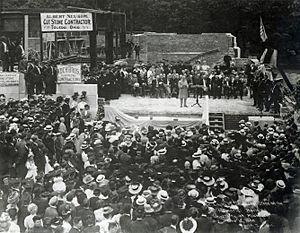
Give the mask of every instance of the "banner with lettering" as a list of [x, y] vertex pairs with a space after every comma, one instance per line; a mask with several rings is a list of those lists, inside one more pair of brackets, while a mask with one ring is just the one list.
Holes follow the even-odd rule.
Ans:
[[18, 86], [19, 84], [19, 73], [13, 72], [0, 72], [0, 86]]
[[40, 16], [41, 24], [41, 28], [42, 32], [47, 32], [68, 31], [92, 31], [93, 29], [93, 24], [92, 13], [41, 13]]
[[69, 64], [65, 65], [57, 65], [58, 71], [58, 75], [57, 82], [60, 83], [81, 83], [81, 64]]

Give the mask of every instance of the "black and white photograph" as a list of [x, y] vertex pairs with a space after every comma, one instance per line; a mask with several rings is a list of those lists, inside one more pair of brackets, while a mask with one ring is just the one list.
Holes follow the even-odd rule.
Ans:
[[300, 0], [0, 0], [0, 233], [300, 233]]

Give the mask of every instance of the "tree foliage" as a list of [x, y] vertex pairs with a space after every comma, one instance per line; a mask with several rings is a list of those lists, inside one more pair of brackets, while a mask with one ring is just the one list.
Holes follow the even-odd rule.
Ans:
[[230, 32], [243, 38], [242, 44], [248, 42], [259, 42], [259, 16], [262, 16], [268, 36], [278, 33], [283, 34], [288, 34], [295, 37], [300, 34], [299, 30], [299, 20], [295, 21], [291, 15], [300, 12], [300, 0], [83, 0], [4, 0], [4, 6], [8, 8], [63, 8], [70, 6], [93, 8], [97, 5], [99, 9], [119, 11], [125, 12], [127, 16], [127, 31], [147, 31], [166, 32], [189, 33], [218, 32]]

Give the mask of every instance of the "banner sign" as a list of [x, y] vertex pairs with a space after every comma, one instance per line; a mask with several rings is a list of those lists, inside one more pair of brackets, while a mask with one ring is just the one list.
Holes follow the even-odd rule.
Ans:
[[19, 84], [19, 73], [13, 72], [0, 72], [0, 86], [18, 86]]
[[66, 65], [57, 65], [58, 71], [58, 75], [57, 82], [60, 83], [81, 83], [81, 64], [70, 64]]
[[42, 13], [40, 14], [41, 24], [41, 28], [42, 32], [47, 32], [68, 31], [91, 31], [93, 30], [93, 26], [92, 13]]

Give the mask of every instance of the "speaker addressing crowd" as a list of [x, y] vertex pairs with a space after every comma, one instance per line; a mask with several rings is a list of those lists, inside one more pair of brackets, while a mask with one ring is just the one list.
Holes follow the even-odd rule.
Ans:
[[119, 98], [121, 94], [131, 94], [134, 96], [147, 96], [153, 98], [178, 98], [179, 92], [179, 81], [184, 77], [187, 81], [187, 93], [183, 99], [190, 97], [197, 97], [202, 98], [205, 94], [214, 99], [229, 98], [238, 98], [242, 99], [247, 95], [254, 99], [253, 105], [257, 107], [259, 111], [271, 112], [278, 114], [280, 110], [280, 104], [283, 98], [283, 79], [274, 69], [263, 64], [256, 64], [250, 60], [241, 67], [237, 67], [230, 57], [225, 56], [223, 63], [217, 64], [210, 67], [205, 60], [199, 60], [194, 63], [178, 62], [169, 62], [165, 61], [157, 64], [148, 64], [138, 63], [131, 67], [124, 65], [107, 65], [102, 63], [97, 67], [90, 71], [85, 64], [84, 75], [84, 80], [88, 83], [98, 83], [98, 94], [108, 100]]

